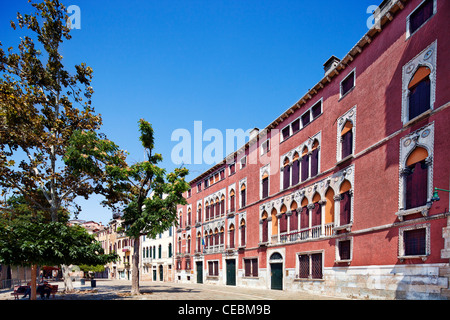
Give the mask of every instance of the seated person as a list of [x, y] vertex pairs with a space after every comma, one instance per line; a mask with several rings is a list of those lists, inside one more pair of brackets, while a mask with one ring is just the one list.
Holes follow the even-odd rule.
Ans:
[[41, 299], [44, 299], [44, 295], [46, 295], [46, 297], [48, 300], [52, 289], [52, 286], [46, 281], [45, 280], [43, 284], [38, 286], [37, 291], [37, 293], [40, 293], [41, 297]]

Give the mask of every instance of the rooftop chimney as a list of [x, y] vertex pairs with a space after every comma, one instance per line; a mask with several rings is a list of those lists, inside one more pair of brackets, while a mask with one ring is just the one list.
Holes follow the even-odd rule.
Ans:
[[325, 76], [338, 65], [341, 60], [336, 57], [333, 54], [325, 63], [323, 66], [324, 66]]
[[259, 129], [257, 128], [255, 128], [251, 130], [249, 136], [249, 140], [251, 140], [256, 137], [259, 133]]

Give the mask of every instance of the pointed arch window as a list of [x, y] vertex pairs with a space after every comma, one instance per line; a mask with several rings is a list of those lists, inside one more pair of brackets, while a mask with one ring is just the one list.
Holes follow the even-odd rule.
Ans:
[[351, 121], [347, 121], [344, 126], [341, 132], [341, 145], [342, 143], [341, 152], [341, 159], [345, 158], [353, 153], [353, 125]]
[[289, 158], [286, 157], [283, 164], [283, 189], [286, 189], [290, 187], [290, 182], [291, 168]]
[[209, 208], [210, 210], [209, 202], [206, 202], [205, 205], [205, 220], [208, 221], [209, 219], [209, 210], [210, 212]]
[[241, 208], [246, 206], [246, 185], [244, 184], [242, 184], [240, 193], [241, 199]]
[[235, 212], [235, 191], [232, 189], [230, 192], [230, 212]]
[[302, 151], [301, 170], [301, 180], [302, 182], [308, 179], [309, 177], [309, 156], [307, 147], [305, 147]]
[[321, 213], [322, 209], [321, 208], [322, 206], [320, 202], [321, 198], [319, 194], [317, 193], [316, 193], [313, 198], [313, 202], [314, 206], [312, 213], [312, 218], [311, 223], [312, 221], [312, 226], [317, 226], [321, 225]]
[[286, 213], [287, 211], [287, 207], [283, 204], [280, 210], [280, 217], [279, 222], [280, 234], [285, 233], [287, 232], [288, 218]]
[[245, 246], [246, 244], [246, 223], [244, 219], [241, 219], [240, 226], [240, 246]]
[[311, 177], [313, 177], [317, 175], [319, 171], [319, 151], [320, 149], [318, 140], [315, 140], [313, 143], [312, 147], [311, 158]]
[[423, 113], [430, 109], [431, 85], [430, 78], [431, 70], [427, 67], [421, 66], [416, 71], [408, 86], [409, 95], [408, 102], [409, 103], [408, 108], [409, 120], [413, 119]]
[[325, 194], [326, 201], [325, 208], [325, 224], [328, 224], [334, 222], [335, 208], [335, 199], [334, 201], [335, 194], [334, 190], [330, 187]]
[[217, 196], [215, 203], [215, 217], [219, 217], [220, 213], [220, 201], [218, 197]]
[[294, 154], [291, 171], [292, 175], [291, 183], [293, 186], [299, 183], [299, 178], [300, 162], [300, 158], [298, 153], [297, 152]]
[[220, 202], [220, 213], [222, 217], [225, 213], [225, 195], [222, 195]]
[[436, 40], [426, 48], [413, 59], [403, 66], [402, 71], [402, 121], [404, 125], [433, 109], [436, 98], [437, 47], [437, 42]]
[[201, 222], [202, 220], [202, 208], [201, 204], [198, 205], [197, 214], [197, 222]]
[[425, 160], [428, 158], [428, 154], [427, 150], [421, 147], [416, 147], [407, 159], [406, 164], [407, 169], [406, 176], [405, 205], [405, 209], [409, 209], [426, 205], [427, 201], [428, 179], [428, 165]]
[[305, 198], [304, 198], [301, 204], [302, 207], [300, 217], [300, 229], [308, 229], [309, 227], [309, 217], [308, 200]]
[[298, 219], [297, 204], [294, 200], [291, 205], [291, 214], [289, 217], [289, 230], [290, 232], [294, 232], [298, 230]]
[[234, 224], [231, 224], [229, 228], [229, 248], [235, 248], [235, 229]]
[[340, 203], [340, 224], [341, 226], [350, 224], [351, 220], [351, 183], [347, 180], [346, 180], [341, 184], [340, 191], [341, 198]]
[[268, 219], [268, 215], [266, 211], [265, 210], [262, 214], [261, 219], [263, 220], [261, 221], [262, 227], [262, 242], [264, 243], [268, 242], [268, 224], [269, 220]]
[[262, 177], [262, 198], [267, 198], [269, 195], [269, 174], [266, 172], [265, 172]]

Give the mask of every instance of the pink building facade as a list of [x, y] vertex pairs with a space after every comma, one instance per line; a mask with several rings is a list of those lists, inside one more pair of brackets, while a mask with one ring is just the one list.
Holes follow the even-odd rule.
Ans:
[[450, 122], [450, 48], [447, 40], [450, 27], [450, 2], [445, 0], [420, 0], [398, 1], [389, 0], [382, 3], [376, 17], [377, 22], [341, 60], [333, 56], [325, 64], [325, 76], [293, 106], [284, 112], [263, 130], [253, 130], [249, 142], [221, 162], [191, 181], [191, 189], [186, 195], [188, 205], [178, 207], [180, 225], [174, 234], [175, 260], [175, 281], [256, 287], [277, 290], [304, 291], [342, 297], [380, 299], [449, 299], [450, 247], [449, 192], [439, 191], [439, 202], [435, 196], [434, 188], [450, 190], [450, 130], [447, 126]]

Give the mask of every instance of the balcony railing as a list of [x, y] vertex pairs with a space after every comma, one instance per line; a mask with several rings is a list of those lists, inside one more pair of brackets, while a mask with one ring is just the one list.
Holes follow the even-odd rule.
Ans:
[[205, 247], [204, 252], [205, 253], [215, 253], [224, 251], [225, 246], [223, 245], [225, 244], [221, 244], [217, 245]]
[[325, 237], [333, 235], [333, 231], [334, 223], [324, 224], [324, 228], [320, 225], [309, 228], [302, 229], [296, 232], [284, 233], [280, 234], [279, 239], [277, 235], [272, 237], [272, 243], [285, 243], [299, 241], [303, 241]]

